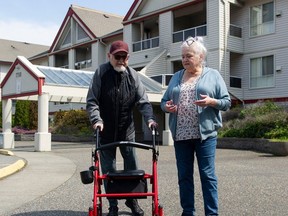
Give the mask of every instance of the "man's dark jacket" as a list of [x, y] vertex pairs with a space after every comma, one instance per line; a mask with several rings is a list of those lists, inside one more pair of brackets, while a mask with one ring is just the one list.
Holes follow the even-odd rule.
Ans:
[[89, 115], [92, 125], [101, 121], [104, 125], [104, 129], [99, 135], [108, 142], [128, 140], [131, 140], [131, 136], [135, 138], [135, 131], [133, 117], [133, 109], [135, 105], [143, 116], [146, 123], [150, 120], [154, 120], [153, 111], [152, 106], [149, 101], [143, 85], [136, 71], [130, 67], [127, 67], [127, 70], [121, 73], [114, 70], [111, 64], [109, 63], [102, 64], [96, 71], [91, 81], [88, 92], [86, 109]]

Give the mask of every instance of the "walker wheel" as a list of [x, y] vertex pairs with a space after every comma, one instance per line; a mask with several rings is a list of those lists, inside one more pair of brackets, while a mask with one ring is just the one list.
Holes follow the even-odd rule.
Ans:
[[158, 215], [160, 216], [164, 216], [164, 211], [162, 205], [159, 205], [158, 210]]
[[97, 216], [102, 216], [102, 209], [100, 205], [98, 205], [97, 208]]

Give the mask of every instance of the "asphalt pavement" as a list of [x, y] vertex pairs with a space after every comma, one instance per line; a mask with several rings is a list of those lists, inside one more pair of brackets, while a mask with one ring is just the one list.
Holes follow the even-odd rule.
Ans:
[[[263, 216], [273, 216], [288, 215], [288, 157], [277, 157], [267, 154], [248, 151], [242, 151], [222, 149], [217, 149], [216, 167], [219, 181], [219, 200], [221, 216], [241, 215], [250, 216], [260, 215]], [[75, 145], [67, 143], [56, 144], [60, 148], [65, 145], [65, 150], [61, 151], [54, 148], [52, 142], [52, 152], [37, 152], [33, 151], [33, 142], [18, 142], [15, 149], [7, 150], [0, 149], [0, 215], [30, 215], [32, 214], [15, 214], [10, 212], [15, 212], [23, 206], [30, 211], [35, 212], [38, 207], [30, 203], [37, 203], [49, 208], [48, 204], [42, 203], [49, 198], [44, 197], [52, 191], [63, 190], [63, 184], [70, 181], [77, 176], [72, 185], [79, 184], [79, 166], [83, 169], [83, 165], [78, 164], [78, 160], [68, 156], [68, 152], [74, 152], [78, 154], [75, 158], [79, 157], [81, 153], [81, 149], [75, 149]], [[160, 146], [159, 169], [159, 181], [161, 201], [164, 206], [164, 212], [165, 216], [176, 216], [181, 214], [181, 210], [178, 198], [177, 173], [175, 167], [174, 149], [170, 146]], [[196, 206], [199, 210], [197, 216], [203, 215], [203, 207], [201, 191], [197, 185], [195, 196], [197, 201]], [[44, 214], [36, 213], [31, 215], [60, 215], [77, 215], [79, 214], [73, 214], [69, 211], [56, 211], [59, 213], [51, 214]], [[147, 155], [140, 155], [139, 158], [140, 163], [145, 163], [149, 166], [149, 160], [147, 164]], [[195, 168], [195, 184], [199, 185], [198, 172]], [[90, 146], [84, 147], [82, 151], [89, 155]], [[78, 215], [87, 215], [87, 207]], [[69, 208], [66, 201], [65, 207]], [[80, 191], [82, 188], [73, 190]], [[124, 213], [120, 215], [131, 215]], [[34, 200], [41, 200], [38, 203]], [[64, 198], [60, 198], [65, 203]], [[53, 199], [57, 196], [54, 194]]]

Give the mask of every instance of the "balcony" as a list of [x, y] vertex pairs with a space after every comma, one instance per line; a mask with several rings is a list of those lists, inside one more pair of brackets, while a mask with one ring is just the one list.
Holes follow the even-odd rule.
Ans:
[[132, 43], [133, 48], [133, 52], [141, 51], [142, 50], [149, 49], [157, 47], [159, 47], [159, 37], [153, 37], [155, 38], [151, 38], [136, 42]]
[[230, 87], [237, 88], [242, 88], [242, 78], [234, 76], [230, 76]]
[[237, 26], [232, 24], [230, 24], [229, 32], [228, 43], [228, 49], [232, 52], [243, 54], [244, 52], [244, 41], [242, 37], [242, 27]]
[[61, 66], [58, 67], [65, 69], [69, 69], [69, 65], [65, 65]]
[[207, 25], [203, 25], [195, 27], [187, 29], [186, 29], [179, 31], [173, 33], [173, 43], [184, 41], [190, 36], [191, 37], [202, 36], [206, 36], [207, 34]]
[[86, 68], [90, 68], [92, 65], [92, 61], [93, 60], [90, 59], [86, 60], [78, 62], [75, 63], [75, 69], [78, 70], [84, 69]]
[[238, 26], [231, 24], [230, 23], [229, 34], [230, 36], [239, 37], [237, 38], [242, 38], [242, 28]]
[[159, 74], [161, 75], [156, 75], [149, 77], [152, 79], [158, 82], [163, 86], [161, 87], [167, 87], [173, 75], [174, 74]]

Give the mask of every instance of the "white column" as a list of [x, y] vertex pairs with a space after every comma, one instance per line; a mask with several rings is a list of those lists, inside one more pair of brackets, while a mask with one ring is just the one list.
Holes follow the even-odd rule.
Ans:
[[69, 68], [71, 69], [75, 69], [76, 57], [76, 53], [75, 49], [70, 49], [68, 52], [68, 56]]
[[173, 145], [174, 142], [173, 141], [172, 134], [171, 136], [171, 131], [169, 129], [169, 113], [165, 113], [165, 123], [163, 132], [163, 136], [162, 141], [163, 145], [167, 146], [172, 145]]
[[0, 148], [9, 149], [14, 148], [14, 133], [12, 133], [12, 100], [10, 99], [6, 100], [2, 100], [2, 124], [3, 132], [1, 133], [0, 142]]
[[38, 151], [51, 151], [51, 132], [50, 134], [48, 130], [49, 126], [48, 114], [49, 112], [49, 102], [48, 98], [49, 94], [47, 93], [42, 93], [44, 94], [38, 96], [38, 131], [35, 135], [35, 150]]

